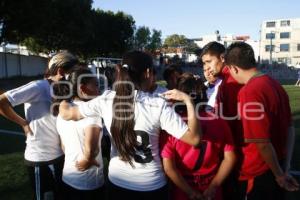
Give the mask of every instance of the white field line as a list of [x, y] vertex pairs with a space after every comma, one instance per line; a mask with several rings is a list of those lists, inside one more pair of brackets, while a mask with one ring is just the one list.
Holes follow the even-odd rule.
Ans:
[[0, 129], [0, 134], [9, 134], [21, 136], [25, 136], [24, 133], [20, 132], [6, 130]]

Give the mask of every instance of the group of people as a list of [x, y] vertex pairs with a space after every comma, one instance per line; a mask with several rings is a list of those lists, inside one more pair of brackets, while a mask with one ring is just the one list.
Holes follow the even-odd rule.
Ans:
[[[199, 56], [203, 63], [203, 69], [206, 82], [202, 81], [200, 77], [187, 72], [183, 73], [177, 66], [170, 66], [165, 69], [164, 77], [167, 82], [167, 88], [157, 85], [152, 56], [140, 51], [132, 51], [125, 54], [120, 65], [116, 66], [113, 87], [99, 95], [99, 87], [96, 77], [71, 54], [67, 52], [57, 53], [49, 62], [45, 79], [31, 82], [23, 86], [6, 92], [0, 96], [0, 114], [22, 126], [26, 137], [25, 161], [34, 193], [35, 199], [163, 199], [174, 199], [178, 200], [193, 199], [242, 199], [254, 200], [265, 199], [284, 199], [284, 191], [295, 191], [299, 189], [299, 184], [289, 173], [295, 134], [288, 97], [281, 85], [267, 75], [260, 73], [257, 69], [253, 49], [248, 44], [240, 42], [233, 44], [227, 48], [216, 42], [206, 44]], [[105, 177], [101, 148], [101, 138], [108, 134], [111, 144], [110, 158], [108, 166], [108, 178]], [[24, 103], [25, 120], [14, 111], [12, 107]]]

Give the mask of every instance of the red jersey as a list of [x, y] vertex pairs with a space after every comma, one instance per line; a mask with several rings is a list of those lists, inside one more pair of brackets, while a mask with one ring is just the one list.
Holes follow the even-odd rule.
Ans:
[[256, 147], [255, 142], [270, 141], [272, 144], [277, 154], [279, 161], [284, 159], [286, 157], [287, 149], [286, 145], [288, 133], [288, 129], [292, 122], [292, 118], [288, 95], [278, 82], [266, 75], [262, 75], [251, 78], [248, 82], [241, 90], [238, 97], [239, 103], [239, 113], [242, 119], [244, 134], [244, 140], [245, 144], [242, 149], [244, 155], [244, 159], [242, 165], [240, 177], [241, 180], [249, 179], [262, 174], [269, 169], [268, 165], [264, 161]]
[[220, 78], [222, 78], [222, 82], [220, 86], [219, 87], [218, 93], [216, 99], [216, 113], [223, 119], [227, 122], [231, 130], [233, 136], [234, 144], [238, 147], [242, 146], [243, 140], [243, 131], [241, 122], [238, 118], [238, 105], [237, 100], [238, 94], [243, 85], [239, 84], [231, 75], [228, 68], [224, 67]]
[[[206, 190], [213, 178], [216, 174], [219, 168], [219, 166], [223, 158], [224, 151], [233, 151], [234, 149], [232, 137], [230, 130], [226, 122], [220, 118], [211, 120], [213, 114], [205, 113], [201, 113], [201, 125], [203, 133], [203, 138], [200, 147], [196, 148], [181, 141], [169, 135], [162, 149], [161, 154], [163, 158], [171, 158], [175, 160], [176, 166], [181, 174], [185, 179], [193, 188], [198, 190], [202, 192]], [[172, 193], [173, 199], [183, 200], [188, 198], [180, 189], [176, 188]], [[220, 193], [216, 196], [220, 197]]]

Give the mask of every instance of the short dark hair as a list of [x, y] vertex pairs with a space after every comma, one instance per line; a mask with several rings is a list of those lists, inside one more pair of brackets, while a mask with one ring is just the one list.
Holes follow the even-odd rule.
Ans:
[[228, 65], [234, 65], [242, 69], [249, 69], [257, 66], [256, 65], [256, 64], [254, 52], [251, 46], [248, 44], [244, 42], [235, 42], [228, 47], [225, 53], [225, 63]]
[[201, 58], [205, 55], [208, 54], [213, 55], [219, 57], [225, 52], [225, 48], [224, 45], [221, 44], [215, 41], [211, 42], [210, 42], [204, 46], [200, 55], [200, 59]]
[[164, 80], [168, 82], [168, 81], [172, 75], [173, 73], [178, 72], [180, 74], [182, 74], [183, 73], [181, 67], [177, 65], [173, 64], [168, 66], [167, 66], [163, 73], [163, 76]]

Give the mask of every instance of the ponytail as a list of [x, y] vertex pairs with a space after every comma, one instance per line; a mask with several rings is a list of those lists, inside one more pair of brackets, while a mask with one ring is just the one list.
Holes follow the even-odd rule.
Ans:
[[144, 52], [138, 51], [131, 51], [124, 55], [122, 60], [123, 65], [118, 65], [116, 72], [116, 81], [114, 84], [114, 88], [116, 92], [113, 102], [113, 117], [111, 127], [111, 132], [114, 142], [119, 154], [119, 156], [123, 161], [128, 162], [133, 166], [132, 159], [134, 158], [137, 145], [137, 136], [134, 130], [135, 123], [134, 106], [134, 93], [135, 89], [140, 91], [145, 80], [143, 75], [148, 69], [153, 70], [153, 62], [152, 57], [148, 54]]
[[131, 79], [129, 75], [129, 68], [127, 64], [122, 66], [118, 65], [117, 68], [117, 77], [116, 81], [114, 85], [114, 89], [116, 93], [116, 95], [113, 101], [113, 116], [111, 128], [111, 133], [113, 138], [120, 157], [122, 161], [129, 162], [132, 166], [132, 159], [135, 154], [135, 148], [137, 145], [136, 134], [134, 130], [134, 124], [135, 126], [134, 117], [134, 87]]

